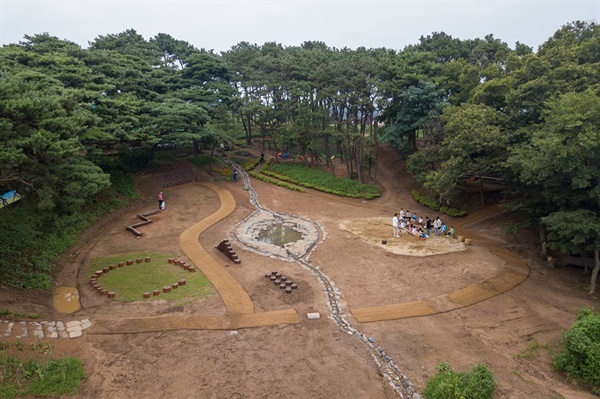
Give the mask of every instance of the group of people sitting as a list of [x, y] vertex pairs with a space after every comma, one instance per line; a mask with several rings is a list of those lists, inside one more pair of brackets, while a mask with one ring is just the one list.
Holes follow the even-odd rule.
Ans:
[[427, 215], [424, 219], [416, 214], [412, 214], [408, 208], [406, 212], [401, 208], [400, 212], [395, 214], [392, 220], [392, 224], [394, 231], [394, 237], [399, 237], [400, 232], [404, 234], [408, 233], [418, 237], [419, 240], [425, 240], [431, 236], [431, 230], [433, 230], [435, 236], [454, 237], [455, 232], [452, 225], [449, 230], [445, 223], [444, 224], [438, 216], [432, 221]]

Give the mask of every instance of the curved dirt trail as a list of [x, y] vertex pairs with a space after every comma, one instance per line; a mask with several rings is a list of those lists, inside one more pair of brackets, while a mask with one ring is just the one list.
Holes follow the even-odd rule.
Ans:
[[199, 243], [199, 237], [201, 233], [214, 224], [223, 219], [234, 211], [236, 207], [236, 203], [230, 191], [221, 188], [213, 184], [202, 183], [202, 185], [214, 191], [218, 194], [221, 204], [220, 208], [214, 213], [188, 229], [181, 234], [179, 239], [180, 247], [185, 254], [200, 270], [211, 282], [216, 289], [223, 300], [228, 314], [246, 314], [254, 312], [254, 306], [248, 294], [243, 288]]

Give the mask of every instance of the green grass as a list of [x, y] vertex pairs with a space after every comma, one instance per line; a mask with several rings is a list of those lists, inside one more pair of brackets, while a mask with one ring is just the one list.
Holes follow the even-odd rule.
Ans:
[[[208, 296], [212, 291], [212, 286], [207, 277], [197, 270], [196, 272], [188, 272], [181, 267], [168, 263], [168, 258], [177, 257], [177, 254], [139, 253], [120, 255], [93, 259], [88, 273], [90, 277], [96, 270], [100, 270], [107, 266], [128, 260], [134, 260], [134, 264], [130, 266], [119, 267], [101, 276], [98, 280], [101, 285], [109, 291], [116, 291], [116, 299], [122, 302], [129, 302], [141, 300], [147, 301], [157, 297], [152, 296], [148, 299], [143, 299], [143, 292], [161, 291], [159, 298], [169, 301], [180, 303]], [[170, 293], [162, 293], [162, 287], [169, 286], [182, 278], [186, 279], [186, 284], [176, 289], [172, 289]], [[152, 262], [135, 263], [135, 259], [150, 257]]]
[[515, 359], [531, 359], [538, 356], [539, 352], [538, 350], [541, 348], [550, 350], [550, 348], [548, 344], [541, 344], [536, 341], [528, 345], [528, 347], [515, 355]]
[[43, 362], [36, 360], [21, 360], [0, 350], [0, 399], [10, 399], [27, 395], [42, 396], [56, 396], [76, 393], [85, 374], [82, 362], [75, 358], [69, 358], [50, 360]]
[[0, 318], [2, 319], [13, 320], [18, 320], [27, 318], [32, 319], [38, 319], [42, 316], [38, 313], [23, 313], [13, 312], [9, 310], [5, 309], [0, 309]]
[[270, 168], [273, 172], [295, 179], [298, 185], [337, 195], [357, 198], [372, 199], [381, 195], [379, 191], [374, 185], [357, 183], [357, 181], [346, 178], [339, 178], [332, 175], [317, 168], [310, 168], [303, 164], [288, 163], [270, 164]]

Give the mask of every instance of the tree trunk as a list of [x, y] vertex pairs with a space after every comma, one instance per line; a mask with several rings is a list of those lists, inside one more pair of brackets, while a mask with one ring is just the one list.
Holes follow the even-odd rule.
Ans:
[[149, 148], [147, 162], [146, 168], [151, 168], [153, 163], [155, 153], [157, 148], [157, 143]]
[[410, 145], [412, 154], [413, 152], [414, 154], [417, 150], [416, 135], [416, 131], [411, 131], [409, 134], [408, 138]]
[[363, 140], [359, 140], [356, 146], [357, 146], [356, 152], [357, 166], [357, 175], [358, 183], [363, 183], [363, 178], [362, 174], [363, 174], [362, 168], [363, 146]]
[[538, 227], [540, 243], [541, 248], [540, 251], [540, 255], [543, 259], [547, 257], [547, 247], [546, 234], [544, 226], [542, 223], [539, 223]]
[[218, 140], [215, 140], [211, 149], [211, 152], [209, 160], [208, 168], [208, 172], [209, 174], [212, 173], [212, 162], [214, 155], [215, 150], [218, 143]]
[[482, 176], [479, 176], [480, 195], [481, 205], [485, 205], [485, 200], [483, 186], [483, 180]]
[[596, 282], [599, 270], [600, 270], [600, 249], [596, 248], [594, 250], [594, 259], [595, 265], [591, 276], [590, 289], [589, 294], [594, 294], [596, 290]]
[[241, 116], [241, 120], [243, 125], [247, 144], [251, 145], [252, 132], [251, 129], [251, 117], [248, 113], [246, 121], [246, 116], [242, 114]]

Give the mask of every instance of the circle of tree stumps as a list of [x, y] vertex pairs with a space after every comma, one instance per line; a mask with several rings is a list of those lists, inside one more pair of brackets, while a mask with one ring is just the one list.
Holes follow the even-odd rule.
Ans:
[[[89, 283], [96, 291], [102, 295], [106, 295], [108, 298], [112, 299], [116, 297], [117, 293], [113, 291], [109, 291], [102, 286], [99, 281], [99, 278], [111, 271], [126, 266], [124, 265], [130, 266], [134, 265], [134, 261], [132, 259], [109, 265], [100, 270], [95, 271], [93, 275], [90, 278]], [[177, 288], [186, 284], [186, 279], [179, 279], [177, 282], [152, 291], [152, 296], [159, 296], [161, 291], [164, 293], [168, 293]], [[195, 267], [182, 260], [173, 258], [169, 258], [167, 263], [179, 266], [190, 272], [196, 272]], [[152, 258], [146, 257], [144, 258], [138, 258], [135, 260], [135, 264], [150, 263]], [[150, 298], [151, 294], [150, 292], [144, 292], [141, 297], [145, 299]]]

